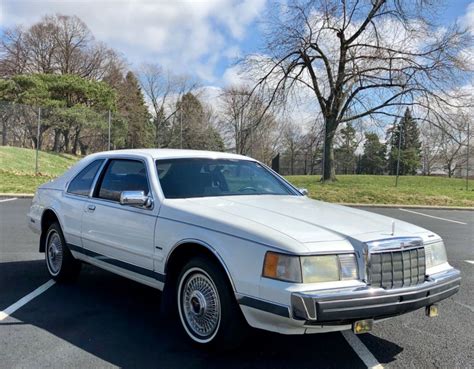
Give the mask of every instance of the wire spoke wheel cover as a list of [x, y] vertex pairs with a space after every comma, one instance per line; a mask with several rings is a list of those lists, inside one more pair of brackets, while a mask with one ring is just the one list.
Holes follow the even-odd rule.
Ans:
[[192, 339], [198, 342], [203, 343], [211, 341], [217, 333], [221, 319], [221, 306], [217, 289], [214, 283], [208, 274], [203, 270], [199, 268], [191, 268], [182, 277], [179, 285], [178, 296], [178, 304], [180, 316], [185, 329]]
[[49, 232], [47, 239], [46, 249], [46, 253], [47, 265], [50, 273], [55, 277], [61, 270], [63, 259], [63, 247], [62, 242], [60, 236], [54, 229]]

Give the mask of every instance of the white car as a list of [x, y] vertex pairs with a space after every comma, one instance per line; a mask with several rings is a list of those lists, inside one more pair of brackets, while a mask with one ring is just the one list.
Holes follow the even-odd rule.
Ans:
[[149, 149], [104, 152], [88, 156], [60, 177], [39, 187], [28, 215], [29, 226], [40, 235], [39, 250], [44, 252], [48, 271], [56, 281], [67, 281], [77, 276], [83, 261], [163, 291], [163, 303], [169, 312], [177, 311], [184, 331], [195, 342], [208, 345], [231, 345], [242, 339], [248, 326], [285, 334], [304, 334], [353, 329], [357, 334], [370, 330], [373, 322], [423, 308], [430, 315], [437, 315], [436, 303], [456, 293], [460, 285], [460, 273], [448, 263], [442, 238], [432, 232], [410, 224], [372, 213], [309, 199], [304, 194], [266, 166], [248, 157], [224, 153], [184, 150]]

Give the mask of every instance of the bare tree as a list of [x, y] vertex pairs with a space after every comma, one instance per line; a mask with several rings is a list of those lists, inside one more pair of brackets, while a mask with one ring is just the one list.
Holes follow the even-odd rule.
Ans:
[[454, 104], [448, 102], [447, 93], [463, 82], [463, 72], [467, 70], [469, 65], [462, 50], [471, 40], [469, 33], [455, 25], [451, 27], [437, 27], [433, 20], [431, 2], [426, 1], [376, 0], [369, 1], [355, 0], [293, 0], [288, 4], [271, 6], [271, 10], [266, 22], [266, 45], [262, 54], [249, 56], [245, 61], [246, 71], [257, 80], [254, 89], [269, 92], [268, 104], [283, 104], [295, 93], [306, 93], [313, 97], [324, 119], [325, 130], [323, 180], [335, 181], [334, 152], [334, 139], [337, 128], [341, 123], [377, 116], [400, 116], [405, 105], [415, 105], [425, 109], [429, 108], [429, 101], [439, 104]]
[[431, 175], [434, 171], [438, 171], [443, 169], [443, 164], [441, 163], [440, 154], [441, 146], [440, 144], [443, 137], [443, 130], [429, 122], [423, 122], [420, 126], [421, 151], [422, 161], [422, 171], [423, 175]]
[[304, 167], [303, 174], [315, 174], [317, 166], [321, 164], [322, 160], [321, 159], [323, 151], [322, 149], [324, 140], [324, 128], [322, 123], [320, 120], [316, 120], [316, 122], [311, 125], [311, 129], [307, 132], [305, 134], [302, 141], [304, 157]]
[[5, 30], [0, 40], [0, 76], [9, 76], [17, 74], [21, 74], [25, 72], [28, 60], [28, 52], [25, 43], [25, 31], [20, 27], [16, 27], [14, 28]]
[[[265, 104], [261, 97], [251, 93], [251, 89], [242, 86], [240, 87], [229, 87], [225, 89], [221, 95], [222, 105], [222, 128], [226, 136], [232, 140], [235, 146], [235, 152], [244, 155], [250, 154], [254, 156], [257, 151], [263, 150], [264, 145], [268, 149], [271, 144], [271, 139], [270, 128], [276, 128], [277, 123], [273, 114], [269, 111], [265, 109]], [[258, 140], [259, 145], [256, 144]]]
[[301, 152], [302, 146], [303, 136], [300, 126], [292, 122], [285, 127], [283, 137], [283, 142], [285, 153], [288, 160], [289, 172], [290, 176], [295, 174], [295, 165], [298, 157]]
[[458, 169], [466, 164], [466, 155], [464, 151], [468, 142], [473, 137], [468, 137], [467, 133], [468, 131], [467, 127], [472, 119], [470, 114], [459, 110], [456, 114], [451, 115], [451, 124], [441, 129], [438, 128], [439, 141], [438, 156], [449, 176], [451, 178]]
[[88, 79], [101, 80], [116, 63], [120, 63], [120, 58], [114, 51], [103, 44], [95, 40], [93, 35], [85, 23], [76, 16], [55, 15], [44, 17], [37, 23], [25, 30], [18, 27], [4, 31], [0, 44], [0, 75], [6, 77], [23, 73], [47, 73], [74, 74]]
[[56, 36], [57, 28], [51, 18], [46, 18], [41, 22], [35, 24], [29, 28], [25, 35], [23, 48], [25, 48], [27, 58], [25, 62], [26, 64], [26, 71], [30, 73], [52, 73], [57, 69], [55, 63], [57, 48]]
[[169, 127], [171, 120], [176, 114], [179, 106], [176, 102], [182, 99], [184, 95], [198, 89], [198, 83], [187, 76], [177, 76], [173, 75], [168, 71], [164, 71], [163, 68], [156, 64], [143, 64], [138, 73], [142, 89], [153, 110], [152, 112], [154, 119], [156, 136], [155, 141], [156, 147], [165, 147], [170, 143], [166, 141], [166, 131]]

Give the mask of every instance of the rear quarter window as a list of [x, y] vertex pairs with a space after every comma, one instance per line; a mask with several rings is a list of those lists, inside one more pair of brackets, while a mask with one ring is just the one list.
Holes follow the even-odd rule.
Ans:
[[76, 175], [70, 183], [68, 187], [67, 192], [72, 194], [84, 196], [88, 196], [90, 192], [94, 179], [104, 160], [105, 159], [100, 159], [92, 162]]

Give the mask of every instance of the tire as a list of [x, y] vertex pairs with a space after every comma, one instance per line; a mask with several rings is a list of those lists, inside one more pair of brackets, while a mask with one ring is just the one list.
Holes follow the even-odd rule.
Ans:
[[237, 303], [232, 289], [227, 277], [222, 268], [211, 260], [203, 257], [197, 257], [192, 259], [185, 265], [177, 279], [177, 300], [178, 310], [181, 326], [188, 337], [197, 345], [209, 348], [231, 349], [239, 346], [248, 333], [248, 326]]
[[69, 282], [76, 279], [81, 269], [81, 263], [73, 257], [66, 243], [60, 226], [56, 221], [48, 228], [46, 237], [45, 252], [45, 258], [47, 269], [51, 277], [58, 282]]

